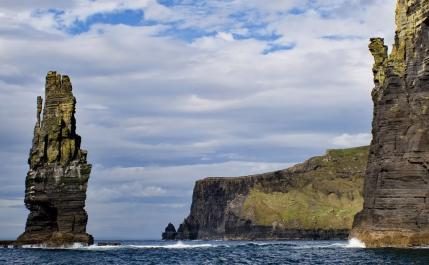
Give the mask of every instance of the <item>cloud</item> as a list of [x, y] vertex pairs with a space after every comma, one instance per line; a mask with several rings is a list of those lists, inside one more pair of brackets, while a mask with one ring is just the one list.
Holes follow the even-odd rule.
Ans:
[[11, 208], [22, 207], [22, 202], [23, 198], [18, 198], [20, 199], [8, 200], [0, 200], [0, 208]]
[[372, 138], [372, 135], [368, 133], [361, 133], [359, 134], [352, 135], [348, 134], [343, 134], [334, 138], [332, 142], [335, 146], [338, 146], [344, 148], [350, 147], [359, 146], [369, 145]]
[[153, 197], [159, 197], [167, 193], [167, 191], [160, 187], [153, 186], [145, 187], [142, 183], [136, 182], [128, 183], [113, 186], [113, 187], [98, 189], [93, 194], [94, 200], [107, 202], [109, 201], [133, 199]]
[[[372, 110], [370, 91], [373, 86], [371, 69], [373, 60], [367, 50], [368, 37], [384, 36], [390, 45], [393, 39], [394, 6], [391, 0], [315, 1], [290, 0], [286, 1], [164, 1], [144, 0], [98, 1], [76, 0], [66, 1], [38, 0], [29, 2], [4, 0], [0, 8], [0, 120], [2, 127], [0, 134], [0, 178], [2, 182], [0, 201], [18, 203], [22, 198], [27, 167], [26, 162], [36, 115], [36, 96], [43, 95], [44, 77], [47, 71], [54, 70], [70, 75], [77, 100], [77, 129], [83, 140], [83, 147], [89, 151], [89, 161], [94, 164], [88, 192], [89, 227], [96, 237], [155, 237], [169, 221], [179, 222], [188, 213], [194, 181], [205, 176], [236, 176], [279, 169], [323, 153], [324, 149], [369, 144]], [[23, 231], [26, 209], [2, 206], [0, 217], [0, 237], [10, 237]], [[121, 217], [132, 221], [129, 228], [121, 228]], [[120, 218], [111, 216], [112, 209]]]

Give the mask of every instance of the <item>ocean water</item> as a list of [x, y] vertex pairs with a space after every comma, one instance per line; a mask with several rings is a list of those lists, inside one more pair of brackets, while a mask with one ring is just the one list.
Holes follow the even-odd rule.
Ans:
[[122, 246], [93, 246], [87, 247], [75, 246], [71, 248], [61, 249], [32, 248], [16, 249], [0, 249], [0, 264], [62, 264], [66, 265], [79, 264], [168, 264], [178, 265], [183, 264], [189, 265], [198, 264], [262, 264], [266, 265], [273, 264], [381, 264], [429, 264], [429, 249], [365, 249], [358, 242], [334, 241], [293, 241], [271, 242], [251, 242], [243, 241], [237, 242], [215, 241], [171, 242], [157, 241], [121, 241]]

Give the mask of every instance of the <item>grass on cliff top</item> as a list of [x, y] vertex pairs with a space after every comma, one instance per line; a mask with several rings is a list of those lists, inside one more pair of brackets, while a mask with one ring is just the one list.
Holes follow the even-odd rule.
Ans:
[[342, 149], [328, 149], [327, 154], [329, 154], [333, 156], [342, 157], [348, 157], [346, 156], [352, 157], [366, 155], [368, 154], [368, 151], [369, 147], [367, 146], [363, 146], [359, 147], [350, 148]]
[[254, 224], [289, 228], [312, 229], [350, 229], [355, 214], [362, 209], [363, 203], [362, 191], [363, 187], [363, 176], [366, 167], [368, 152], [368, 147], [356, 147], [358, 148], [329, 150], [326, 155], [311, 159], [310, 164], [315, 168], [294, 177], [299, 178], [298, 184], [287, 193], [275, 192], [269, 193], [263, 192], [257, 187], [251, 190], [244, 203], [241, 213], [242, 217], [253, 220]]
[[301, 229], [351, 229], [353, 220], [355, 214], [362, 209], [363, 199], [361, 196], [356, 196], [355, 200], [351, 200], [346, 197], [340, 197], [332, 193], [328, 195], [323, 193], [317, 192], [310, 188], [305, 191], [293, 191], [286, 193], [264, 193], [257, 190], [252, 190], [245, 202], [243, 208], [245, 217], [249, 219], [254, 220], [256, 224], [270, 226], [276, 225], [282, 227]]

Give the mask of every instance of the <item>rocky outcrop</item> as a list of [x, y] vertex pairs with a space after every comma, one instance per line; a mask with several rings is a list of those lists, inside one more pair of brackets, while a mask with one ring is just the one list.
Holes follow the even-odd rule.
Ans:
[[162, 239], [165, 240], [174, 240], [177, 236], [177, 234], [175, 226], [171, 223], [169, 223], [165, 229], [165, 231], [166, 232], [162, 233]]
[[395, 41], [392, 52], [388, 55], [387, 49], [382, 38], [372, 38], [369, 47], [375, 61], [373, 69], [375, 86], [372, 95], [374, 103], [373, 134], [365, 180], [364, 195], [364, 210], [356, 215], [351, 236], [356, 237], [362, 241], [369, 247], [403, 247], [429, 245], [429, 2], [425, 0], [399, 0], [397, 4], [396, 17], [397, 28]]
[[164, 234], [163, 239], [210, 239], [255, 240], [301, 239], [346, 239], [351, 228], [354, 215], [362, 209], [363, 201], [362, 197], [363, 177], [366, 165], [368, 148], [364, 147], [350, 149], [338, 150], [329, 150], [325, 156], [315, 157], [303, 163], [284, 170], [251, 176], [231, 178], [209, 178], [197, 181], [194, 188], [191, 210], [190, 214], [173, 234], [170, 224]]
[[37, 97], [37, 118], [32, 145], [28, 161], [30, 168], [26, 176], [25, 205], [30, 211], [26, 224], [25, 232], [17, 239], [17, 244], [43, 244], [51, 246], [65, 245], [75, 243], [81, 243], [87, 245], [94, 243], [92, 236], [86, 233], [86, 228], [88, 216], [84, 208], [85, 204], [87, 185], [91, 170], [91, 165], [86, 162], [87, 151], [80, 149], [81, 137], [76, 134], [75, 106], [76, 100], [72, 93], [72, 85], [68, 76], [62, 76], [54, 72], [49, 72], [46, 77], [45, 100], [42, 119], [42, 97]]

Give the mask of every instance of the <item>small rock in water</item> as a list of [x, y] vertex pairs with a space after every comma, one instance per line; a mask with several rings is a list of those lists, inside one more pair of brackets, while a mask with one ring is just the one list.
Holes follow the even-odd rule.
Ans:
[[171, 223], [170, 222], [166, 228], [165, 227], [165, 231], [166, 232], [162, 233], [162, 239], [165, 240], [176, 240], [177, 234], [177, 232], [175, 226]]

